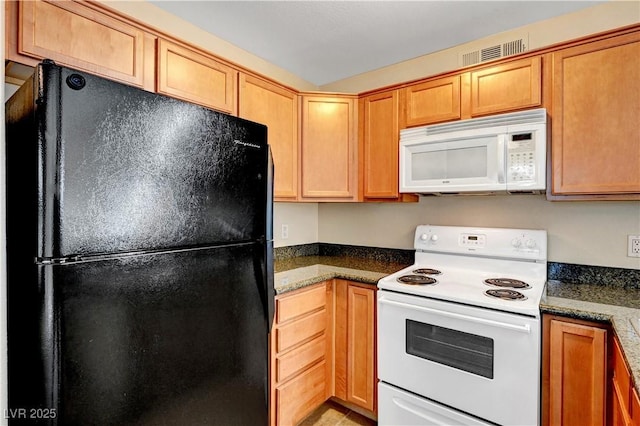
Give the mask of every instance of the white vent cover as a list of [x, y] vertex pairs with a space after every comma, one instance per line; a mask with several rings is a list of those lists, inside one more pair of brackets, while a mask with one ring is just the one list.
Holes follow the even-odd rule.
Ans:
[[509, 41], [504, 42], [459, 54], [459, 66], [463, 67], [480, 63], [487, 61], [493, 60], [527, 51], [528, 47], [528, 33], [523, 36]]

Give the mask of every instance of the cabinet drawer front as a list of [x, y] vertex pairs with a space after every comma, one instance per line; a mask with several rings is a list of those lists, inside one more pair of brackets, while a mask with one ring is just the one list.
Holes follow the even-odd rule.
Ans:
[[296, 317], [306, 314], [324, 307], [326, 303], [326, 290], [324, 284], [307, 291], [285, 296], [276, 300], [276, 323], [281, 324]]
[[276, 389], [277, 424], [280, 426], [292, 426], [296, 424], [308, 414], [323, 403], [326, 399], [325, 388], [325, 362], [323, 361], [295, 379]]
[[307, 368], [324, 357], [326, 353], [326, 335], [322, 334], [317, 338], [282, 356], [276, 358], [276, 382], [280, 383], [285, 381], [294, 376], [299, 372]]
[[38, 58], [50, 58], [62, 64], [78, 68], [110, 78], [116, 79], [137, 86], [143, 86], [144, 56], [144, 35], [142, 31], [74, 2], [65, 1], [61, 2], [28, 1], [19, 3], [20, 9], [19, 53]]
[[614, 380], [619, 390], [619, 396], [620, 402], [627, 411], [630, 407], [631, 389], [630, 374], [628, 370], [617, 338], [614, 339], [613, 352], [613, 358]]
[[277, 353], [283, 352], [308, 339], [313, 336], [318, 334], [326, 330], [326, 309], [323, 310], [304, 318], [281, 327], [276, 328], [276, 349]]

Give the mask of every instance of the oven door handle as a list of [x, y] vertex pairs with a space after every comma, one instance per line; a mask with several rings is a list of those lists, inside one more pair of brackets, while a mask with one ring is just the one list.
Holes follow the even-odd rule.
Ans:
[[393, 397], [392, 401], [395, 405], [404, 410], [415, 415], [416, 416], [429, 422], [428, 424], [435, 425], [445, 425], [444, 421], [447, 419], [437, 419], [431, 416], [420, 407], [413, 404], [407, 401], [405, 401], [397, 397]]
[[437, 315], [444, 317], [452, 318], [466, 321], [510, 330], [529, 334], [531, 331], [531, 327], [529, 324], [519, 325], [510, 324], [483, 318], [479, 318], [457, 313], [444, 311], [436, 309], [424, 307], [386, 299], [382, 298], [379, 298], [378, 302], [382, 304], [386, 304], [419, 311]]

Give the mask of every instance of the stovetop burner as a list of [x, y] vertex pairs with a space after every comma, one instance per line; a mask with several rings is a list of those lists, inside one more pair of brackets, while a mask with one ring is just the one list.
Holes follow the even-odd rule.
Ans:
[[404, 275], [397, 278], [397, 281], [404, 284], [415, 285], [425, 285], [436, 284], [437, 280], [428, 276], [424, 275]]
[[517, 291], [510, 289], [493, 289], [483, 292], [486, 296], [498, 298], [503, 300], [518, 301], [522, 301], [528, 299], [525, 295]]
[[438, 270], [430, 268], [421, 268], [411, 271], [416, 274], [435, 275], [440, 275], [442, 272]]
[[525, 282], [516, 279], [506, 278], [490, 278], [483, 281], [488, 285], [497, 287], [519, 289], [527, 289], [532, 287]]

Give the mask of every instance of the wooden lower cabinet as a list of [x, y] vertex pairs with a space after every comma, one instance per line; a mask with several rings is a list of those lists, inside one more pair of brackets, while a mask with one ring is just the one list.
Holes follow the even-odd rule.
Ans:
[[612, 369], [611, 392], [610, 404], [611, 410], [611, 422], [612, 426], [636, 426], [640, 425], [640, 405], [637, 394], [632, 382], [631, 376], [622, 351], [618, 339], [614, 337], [612, 347]]
[[331, 383], [332, 311], [332, 281], [327, 281], [316, 285], [276, 297], [275, 323], [271, 333], [271, 348], [270, 373], [271, 391], [270, 421], [271, 426], [293, 426], [318, 407], [330, 396]]
[[335, 382], [334, 395], [338, 398], [358, 406], [371, 412], [375, 411], [376, 407], [375, 332], [376, 310], [376, 288], [344, 280], [335, 279], [335, 347], [334, 351], [335, 373]]
[[371, 417], [375, 416], [376, 404], [376, 356], [375, 352], [376, 290], [374, 286], [339, 279], [335, 279], [276, 297], [275, 323], [270, 338], [271, 345], [270, 376], [271, 389], [270, 426], [296, 425], [329, 398], [336, 397], [338, 401]]
[[593, 323], [550, 315], [543, 315], [543, 342], [542, 413], [543, 425], [561, 426], [606, 425], [607, 366], [607, 337], [609, 332], [605, 324]]
[[640, 426], [640, 397], [637, 392], [635, 388], [632, 389], [631, 404], [631, 422], [632, 426]]

